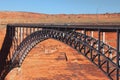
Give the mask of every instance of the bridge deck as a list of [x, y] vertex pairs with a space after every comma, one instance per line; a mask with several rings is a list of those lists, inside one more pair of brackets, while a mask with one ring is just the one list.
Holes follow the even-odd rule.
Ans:
[[115, 30], [116, 29], [120, 29], [120, 23], [115, 23], [117, 24], [113, 23], [106, 23], [108, 24], [104, 23], [100, 23], [98, 24], [92, 23], [94, 24], [90, 23], [92, 24], [88, 23], [84, 24], [53, 24], [45, 23], [47, 24], [41, 23], [42, 24], [32, 23], [24, 23], [20, 24], [14, 23], [16, 24], [8, 24], [8, 26], [16, 27], [20, 27], [18, 26], [23, 27], [34, 27], [32, 28], [36, 27], [47, 28], [53, 27], [60, 28], [74, 28], [79, 29], [83, 28], [90, 29], [110, 29]]

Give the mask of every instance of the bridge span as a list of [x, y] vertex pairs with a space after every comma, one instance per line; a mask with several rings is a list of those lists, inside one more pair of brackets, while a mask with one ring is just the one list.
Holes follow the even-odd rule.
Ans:
[[[9, 24], [7, 25], [6, 34], [2, 48], [0, 52], [0, 64], [3, 66], [0, 66], [0, 79], [3, 80], [6, 76], [13, 68], [21, 66], [24, 60], [31, 49], [40, 42], [50, 38], [58, 40], [70, 46], [76, 50], [78, 51], [78, 53], [83, 55], [84, 56], [94, 64], [101, 70], [102, 70], [104, 74], [106, 74], [110, 80], [120, 80], [120, 25], [118, 24], [26, 24], [22, 23], [20, 24]], [[106, 33], [112, 34], [110, 33], [115, 33], [114, 37], [115, 37], [114, 43], [116, 44], [113, 46], [110, 45], [112, 44], [107, 44], [105, 36]]]

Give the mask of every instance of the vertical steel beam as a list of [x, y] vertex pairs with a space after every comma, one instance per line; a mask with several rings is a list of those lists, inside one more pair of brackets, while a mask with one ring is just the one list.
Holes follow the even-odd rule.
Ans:
[[[86, 42], [86, 29], [84, 27], [84, 42], [85, 44]], [[86, 47], [84, 43], [84, 55], [85, 53], [86, 55]]]
[[99, 54], [100, 50], [100, 46], [101, 34], [100, 35], [101, 31], [102, 30], [98, 29], [98, 64], [100, 67], [100, 52]]
[[13, 50], [15, 50], [15, 44], [16, 46], [15, 39], [15, 27], [11, 27], [11, 36], [13, 43], [12, 41], [13, 46]]
[[17, 37], [17, 47], [19, 44], [19, 36], [18, 27], [16, 27], [17, 29], [17, 35], [16, 33]]
[[20, 28], [20, 42], [22, 42], [23, 38], [23, 30], [21, 26]]
[[28, 28], [26, 28], [26, 35], [27, 37], [29, 33], [28, 32]]
[[[120, 59], [120, 30], [117, 29], [117, 66], [120, 67], [120, 62], [119, 57]], [[116, 79], [119, 80], [119, 74], [120, 76], [119, 70], [118, 68], [116, 74]]]
[[23, 34], [23, 40], [25, 36], [25, 34], [24, 28], [23, 26], [23, 31], [22, 36]]

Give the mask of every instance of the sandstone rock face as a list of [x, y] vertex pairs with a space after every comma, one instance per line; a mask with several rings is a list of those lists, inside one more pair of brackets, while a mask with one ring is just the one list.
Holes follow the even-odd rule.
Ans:
[[[35, 46], [27, 56], [25, 59], [25, 60], [20, 68], [16, 68], [14, 69], [7, 75], [6, 80], [108, 80], [108, 79], [100, 70], [84, 57], [76, 51], [70, 47], [66, 45], [65, 44], [58, 41], [51, 39], [49, 39], [42, 42]], [[66, 59], [65, 55], [67, 55], [68, 62]], [[48, 51], [46, 54], [46, 50]]]

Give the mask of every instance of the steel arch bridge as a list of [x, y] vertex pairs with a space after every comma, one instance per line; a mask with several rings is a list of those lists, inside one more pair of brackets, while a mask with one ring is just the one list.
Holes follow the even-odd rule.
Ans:
[[[107, 75], [110, 80], [119, 80], [120, 78], [120, 61], [119, 63], [120, 57], [120, 25], [114, 24], [96, 24], [98, 25], [92, 24], [80, 24], [76, 25], [72, 24], [8, 24], [7, 26], [6, 35], [1, 51], [0, 64], [2, 64], [0, 72], [0, 79], [3, 80], [6, 76], [13, 68], [21, 66], [25, 58], [31, 49], [40, 42], [50, 38], [55, 39], [64, 43], [70, 46], [78, 51], [78, 53], [83, 55], [84, 56], [94, 64]], [[104, 32], [114, 32], [117, 34], [116, 37], [117, 38], [116, 43], [116, 48], [114, 48], [103, 41], [102, 41], [101, 37], [103, 37], [102, 34]], [[97, 39], [90, 35], [88, 34], [95, 31], [96, 31], [97, 37]]]

